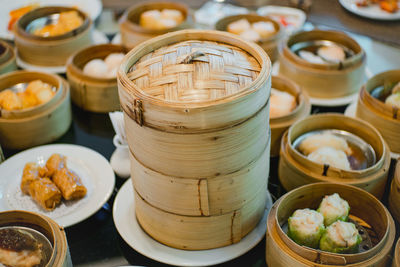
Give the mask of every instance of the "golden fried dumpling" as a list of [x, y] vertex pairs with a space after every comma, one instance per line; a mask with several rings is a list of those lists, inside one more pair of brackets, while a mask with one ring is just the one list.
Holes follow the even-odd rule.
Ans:
[[18, 92], [17, 94], [20, 99], [22, 103], [22, 107], [23, 109], [28, 108], [35, 106], [39, 104], [37, 100], [36, 96], [28, 93], [22, 92]]
[[31, 82], [30, 82], [27, 87], [25, 91], [26, 94], [34, 95], [35, 96], [38, 103], [39, 104], [45, 103], [49, 101], [54, 95], [54, 93], [50, 85], [41, 81], [42, 80], [35, 80]]
[[78, 175], [73, 172], [68, 170], [67, 168], [63, 168], [63, 169], [57, 171], [53, 176], [53, 181], [61, 191], [62, 192], [62, 196], [67, 200], [78, 199], [83, 197], [86, 195], [87, 191], [86, 187], [82, 184], [81, 180]]
[[33, 181], [29, 186], [29, 193], [34, 200], [46, 210], [53, 210], [61, 201], [61, 196], [62, 196], [60, 191], [54, 183], [48, 178], [41, 178]]
[[48, 171], [47, 174], [50, 177], [54, 175], [57, 171], [67, 167], [66, 161], [66, 157], [55, 153], [50, 156], [46, 163], [46, 167]]
[[22, 102], [21, 100], [16, 93], [11, 90], [7, 89], [1, 92], [0, 93], [0, 107], [6, 110], [18, 110], [22, 108]]
[[29, 184], [35, 180], [40, 178], [39, 173], [39, 165], [35, 163], [31, 162], [28, 163], [24, 165], [26, 166], [24, 167], [21, 181], [21, 191], [25, 194], [29, 194]]

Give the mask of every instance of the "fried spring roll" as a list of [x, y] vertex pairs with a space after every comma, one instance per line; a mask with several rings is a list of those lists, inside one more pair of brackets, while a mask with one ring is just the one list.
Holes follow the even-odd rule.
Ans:
[[50, 177], [52, 177], [57, 171], [67, 167], [66, 161], [66, 157], [59, 154], [52, 154], [49, 158], [46, 163], [46, 167], [48, 171], [47, 174]]
[[29, 194], [29, 187], [32, 182], [36, 180], [45, 175], [47, 171], [45, 167], [41, 167], [37, 164], [32, 162], [28, 162], [25, 166], [23, 170], [23, 173], [20, 186], [21, 186], [21, 191], [25, 194]]
[[53, 181], [60, 190], [62, 192], [62, 196], [67, 200], [78, 199], [83, 197], [86, 195], [87, 191], [86, 187], [82, 184], [81, 180], [78, 175], [71, 171], [65, 168], [64, 169], [58, 170], [53, 176]]
[[34, 200], [42, 207], [47, 210], [52, 210], [61, 202], [61, 198], [62, 194], [55, 184], [48, 178], [42, 178], [35, 180], [30, 184], [29, 189], [29, 193]]

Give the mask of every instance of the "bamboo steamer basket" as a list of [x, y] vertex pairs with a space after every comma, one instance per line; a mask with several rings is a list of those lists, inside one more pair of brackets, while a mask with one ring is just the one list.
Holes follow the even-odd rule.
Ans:
[[[75, 8], [69, 7], [53, 7], [49, 6], [35, 9], [21, 17], [17, 22], [14, 28], [15, 43], [18, 50], [18, 56], [25, 62], [35, 65], [51, 67], [54, 66], [64, 66], [71, 55], [81, 48], [88, 46], [92, 43], [91, 35], [92, 27], [92, 22], [87, 14]], [[67, 33], [58, 36], [46, 37], [37, 36], [31, 33], [26, 30], [27, 26], [34, 20], [48, 15], [66, 11], [77, 11], [84, 20], [83, 24], [76, 29]]]
[[[23, 149], [42, 144], [51, 142], [62, 136], [68, 129], [71, 123], [71, 111], [69, 85], [64, 79], [57, 75], [28, 71], [16, 71], [0, 76], [0, 91], [18, 83], [29, 82], [33, 80], [39, 79], [57, 88], [56, 93], [51, 100], [46, 103], [39, 106], [20, 111], [6, 112], [2, 112], [0, 119], [0, 142], [2, 146], [11, 149]], [[8, 116], [4, 117], [5, 113]]]
[[[131, 49], [140, 43], [147, 40], [169, 32], [181, 30], [189, 28], [192, 26], [191, 18], [188, 7], [184, 4], [175, 2], [143, 2], [133, 6], [127, 10], [123, 15], [119, 21], [119, 24], [121, 36], [121, 41], [124, 46]], [[182, 13], [184, 17], [184, 21], [175, 27], [167, 29], [161, 30], [156, 30], [148, 29], [143, 27], [139, 25], [140, 15], [144, 12], [150, 10], [161, 10], [164, 9], [173, 9], [178, 10]]]
[[[244, 41], [229, 33], [213, 31], [185, 30], [164, 35], [138, 45], [124, 58], [118, 73], [118, 81], [120, 100], [124, 115], [127, 138], [131, 153], [132, 179], [137, 196], [136, 214], [140, 223], [147, 233], [160, 242], [178, 248], [191, 250], [216, 248], [237, 242], [257, 224], [264, 211], [269, 169], [269, 146], [270, 138], [268, 122], [271, 64], [266, 54], [259, 46]], [[157, 223], [162, 216], [164, 224]], [[180, 229], [171, 233], [170, 228]]]
[[104, 113], [112, 111], [119, 110], [120, 106], [118, 93], [117, 78], [95, 77], [83, 73], [84, 66], [90, 61], [94, 59], [103, 59], [112, 53], [128, 53], [127, 49], [122, 46], [113, 44], [102, 44], [88, 47], [79, 51], [70, 57], [67, 64], [67, 75], [68, 81], [71, 87], [71, 98], [74, 103], [75, 104], [85, 110]]
[[0, 74], [1, 74], [13, 71], [17, 69], [16, 61], [15, 52], [13, 47], [7, 43], [3, 41], [0, 41], [0, 51], [3, 50], [0, 54]]
[[400, 267], [400, 238], [397, 242], [394, 252], [393, 263], [392, 262], [392, 267]]
[[391, 188], [390, 190], [388, 202], [390, 211], [395, 220], [400, 223], [400, 161], [398, 160], [396, 164], [395, 172], [394, 177], [391, 184]]
[[[394, 244], [395, 234], [395, 224], [390, 214], [380, 201], [369, 193], [353, 186], [331, 183], [318, 183], [303, 186], [288, 193], [279, 199], [273, 206], [268, 216], [267, 223], [266, 248], [266, 260], [268, 265], [276, 267], [291, 266], [352, 266], [356, 267], [371, 266], [389, 266], [391, 259], [391, 252]], [[373, 243], [373, 247], [366, 251], [355, 254], [335, 254], [300, 246], [290, 239], [282, 229], [287, 220], [296, 209], [307, 208], [311, 208], [316, 209], [324, 196], [329, 194], [337, 193], [343, 198], [348, 201], [351, 208], [350, 214], [357, 217], [372, 227], [372, 232], [369, 228], [366, 232], [375, 234], [378, 239]]]
[[10, 211], [0, 212], [0, 227], [7, 226], [21, 226], [31, 228], [42, 233], [49, 240], [53, 247], [53, 251], [50, 259], [46, 267], [73, 267], [72, 263], [69, 250], [65, 232], [63, 228], [59, 226], [56, 222], [46, 216], [31, 212], [25, 211], [18, 211], [14, 210]]
[[241, 19], [246, 19], [250, 23], [262, 21], [274, 23], [273, 24], [276, 32], [271, 36], [267, 38], [262, 39], [256, 43], [262, 47], [266, 51], [272, 62], [274, 62], [278, 59], [279, 55], [278, 47], [284, 36], [284, 31], [279, 23], [272, 19], [268, 17], [262, 16], [255, 14], [241, 14], [239, 15], [228, 16], [221, 19], [215, 24], [215, 29], [221, 31], [227, 31], [227, 28], [230, 23], [237, 21]]
[[266, 183], [268, 183], [269, 165], [269, 144], [264, 149], [261, 155], [252, 162], [235, 172], [214, 177], [198, 178], [191, 178], [168, 176], [150, 169], [139, 163], [131, 152], [131, 172], [133, 179], [133, 183], [136, 190], [146, 202], [167, 212], [183, 215], [192, 216], [201, 216], [222, 215], [237, 210], [254, 198], [254, 197], [261, 187], [264, 188]]
[[311, 110], [311, 106], [308, 95], [303, 91], [300, 88], [297, 84], [290, 80], [282, 76], [272, 76], [272, 87], [278, 90], [287, 92], [296, 97], [297, 105], [295, 109], [289, 114], [284, 116], [276, 117], [270, 117], [271, 139], [271, 156], [279, 156], [279, 153], [281, 142], [282, 137], [285, 131], [295, 122], [304, 118], [310, 114]]
[[209, 216], [185, 216], [167, 212], [148, 204], [135, 190], [136, 215], [141, 227], [154, 239], [164, 244], [175, 248], [187, 250], [195, 250], [210, 249], [230, 245], [238, 242], [256, 226], [262, 217], [265, 211], [265, 206], [268, 194], [267, 184], [264, 184], [253, 198], [241, 207], [241, 208], [225, 214]]
[[[380, 199], [384, 192], [390, 165], [390, 152], [388, 147], [382, 137], [376, 129], [368, 123], [358, 119], [352, 118], [339, 114], [320, 114], [310, 116], [301, 121], [294, 123], [284, 135], [282, 139], [279, 164], [279, 178], [283, 187], [288, 191], [303, 185], [318, 182], [331, 182], [356, 186], [365, 190], [371, 193]], [[323, 165], [315, 163], [309, 160], [294, 148], [292, 144], [296, 138], [308, 132], [322, 129], [333, 129], [344, 130], [355, 134], [373, 147], [376, 155], [376, 163], [372, 166], [365, 169], [346, 171], [327, 165]]]
[[377, 128], [389, 146], [391, 151], [396, 153], [400, 153], [400, 114], [397, 108], [392, 107], [375, 98], [370, 94], [372, 90], [386, 82], [400, 82], [400, 70], [393, 70], [391, 71], [383, 72], [373, 77], [361, 88], [357, 104], [356, 117], [367, 121]]
[[[361, 86], [363, 82], [366, 62], [366, 56], [364, 51], [358, 43], [347, 35], [341, 32], [332, 31], [312, 30], [314, 31], [302, 32], [290, 36], [283, 46], [280, 53], [280, 62], [279, 73], [284, 76], [296, 82], [304, 90], [308, 93], [310, 97], [319, 98], [334, 98], [343, 97], [355, 93]], [[335, 42], [353, 50], [356, 54], [340, 63], [330, 64], [323, 64], [311, 63], [297, 56], [290, 48], [293, 44], [315, 40], [326, 40]]]

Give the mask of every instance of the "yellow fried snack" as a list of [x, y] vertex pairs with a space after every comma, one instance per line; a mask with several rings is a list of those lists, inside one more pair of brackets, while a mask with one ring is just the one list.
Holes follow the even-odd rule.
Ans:
[[68, 200], [77, 199], [84, 197], [86, 195], [87, 191], [86, 187], [82, 184], [81, 180], [78, 175], [77, 176], [74, 172], [70, 171], [66, 168], [59, 170], [53, 175], [53, 181], [61, 191], [64, 198], [64, 199]]
[[34, 200], [42, 207], [47, 210], [53, 210], [61, 201], [61, 196], [62, 196], [60, 191], [54, 183], [48, 178], [41, 178], [37, 179], [30, 183], [29, 188], [29, 193]]
[[61, 35], [73, 30], [77, 28], [83, 24], [83, 20], [79, 13], [75, 11], [67, 11], [65, 12], [61, 12], [58, 21], [56, 22], [58, 23], [45, 25], [45, 26], [34, 31], [34, 34], [38, 36], [47, 37]]
[[64, 168], [67, 168], [66, 159], [66, 157], [59, 154], [52, 154], [49, 158], [46, 163], [47, 173], [48, 176], [51, 177], [56, 173], [56, 171], [60, 170]]
[[21, 191], [25, 194], [29, 194], [29, 185], [34, 181], [38, 179], [40, 179], [39, 169], [39, 165], [35, 163], [31, 162], [30, 162], [26, 164], [23, 170], [23, 173], [20, 186], [21, 186]]
[[20, 98], [18, 97], [16, 93], [8, 89], [4, 90], [5, 91], [0, 92], [0, 107], [6, 110], [15, 110], [22, 109], [22, 102]]

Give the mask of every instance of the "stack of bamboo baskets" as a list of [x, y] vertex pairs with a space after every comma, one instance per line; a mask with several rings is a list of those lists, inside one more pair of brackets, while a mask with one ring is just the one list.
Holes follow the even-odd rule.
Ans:
[[143, 229], [156, 240], [173, 247], [190, 250], [217, 248], [238, 242], [256, 226], [264, 213], [266, 199], [268, 195], [269, 153], [270, 137], [268, 124], [271, 62], [265, 52], [259, 47], [228, 33], [209, 31], [186, 30], [158, 37], [139, 45], [126, 56], [118, 73], [120, 101], [124, 113], [127, 136], [131, 154], [131, 171], [136, 199], [136, 215]]

